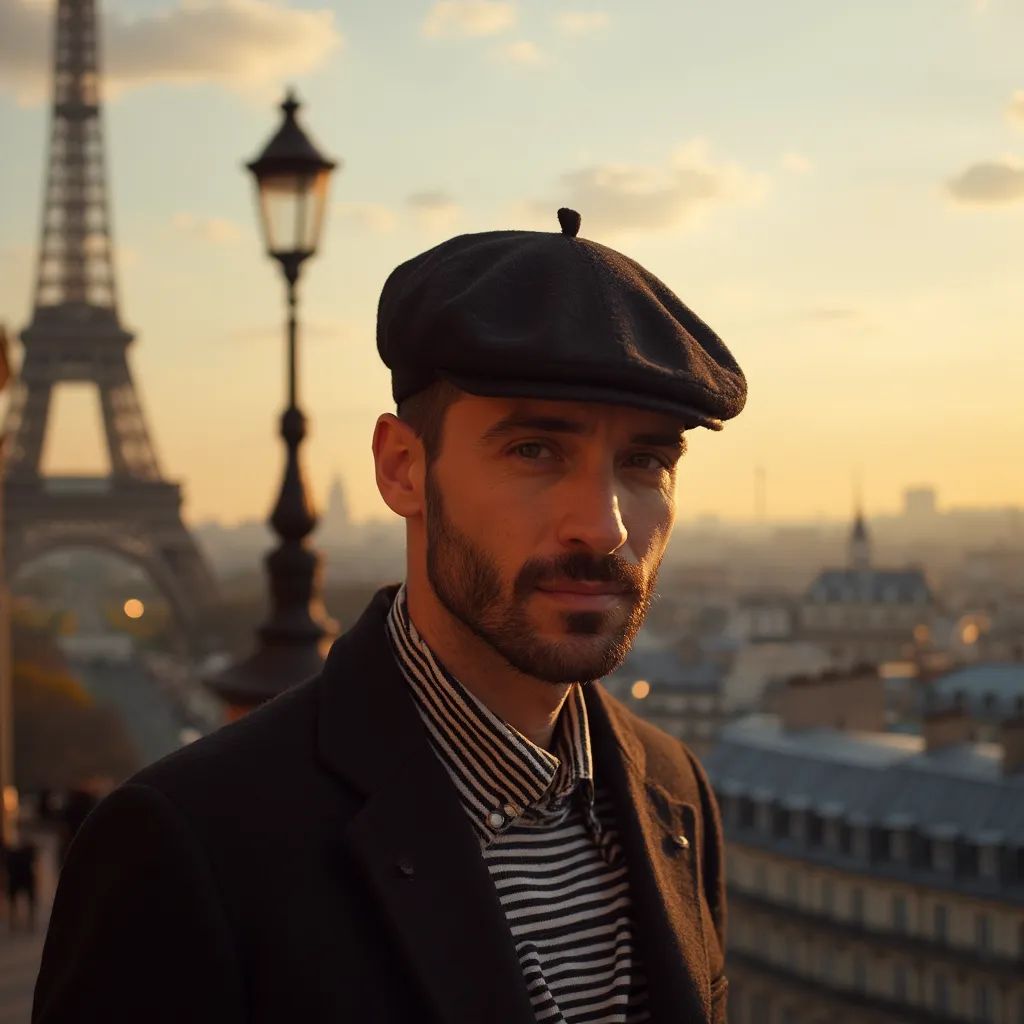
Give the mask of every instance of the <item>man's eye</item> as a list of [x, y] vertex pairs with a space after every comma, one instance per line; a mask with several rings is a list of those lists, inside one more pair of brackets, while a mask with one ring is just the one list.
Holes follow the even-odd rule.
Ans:
[[510, 451], [532, 461], [542, 460], [545, 452], [550, 456], [551, 450], [547, 445], [537, 442], [524, 442], [514, 446]]
[[636, 468], [654, 471], [665, 470], [670, 468], [663, 459], [652, 453], [635, 453], [627, 457], [627, 464], [632, 468]]

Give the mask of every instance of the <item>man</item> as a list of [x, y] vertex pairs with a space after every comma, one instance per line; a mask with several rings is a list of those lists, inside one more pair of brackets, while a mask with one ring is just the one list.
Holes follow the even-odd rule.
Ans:
[[377, 482], [383, 499], [407, 524], [407, 580], [378, 593], [358, 623], [334, 644], [320, 676], [139, 773], [102, 802], [76, 836], [61, 878], [35, 995], [35, 1023], [96, 1022], [523, 1024], [530, 1022], [719, 1022], [725, 1020], [723, 865], [719, 819], [705, 776], [686, 747], [631, 715], [595, 681], [623, 660], [648, 608], [674, 518], [677, 465], [688, 427], [718, 427], [745, 403], [744, 377], [721, 340], [651, 274], [615, 251], [578, 238], [579, 215], [560, 210], [561, 233], [503, 232], [458, 236], [396, 268], [382, 289], [377, 345], [391, 372], [398, 415], [381, 415], [372, 440]]

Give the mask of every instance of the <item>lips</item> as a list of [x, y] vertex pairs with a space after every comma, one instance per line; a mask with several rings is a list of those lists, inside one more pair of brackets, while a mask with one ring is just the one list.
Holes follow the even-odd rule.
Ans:
[[620, 584], [610, 582], [592, 581], [561, 581], [539, 584], [537, 589], [550, 593], [562, 593], [586, 596], [613, 595], [620, 595], [627, 592], [627, 588]]

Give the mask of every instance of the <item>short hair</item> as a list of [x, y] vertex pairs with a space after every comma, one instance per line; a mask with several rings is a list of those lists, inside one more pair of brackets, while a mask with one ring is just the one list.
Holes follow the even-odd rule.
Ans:
[[463, 394], [456, 386], [443, 379], [438, 380], [403, 400], [397, 408], [397, 417], [410, 426], [423, 444], [428, 466], [439, 456], [442, 444], [444, 421], [447, 409]]

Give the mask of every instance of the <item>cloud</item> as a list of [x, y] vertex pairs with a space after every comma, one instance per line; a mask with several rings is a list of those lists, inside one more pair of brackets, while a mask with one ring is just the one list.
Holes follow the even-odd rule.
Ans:
[[538, 65], [546, 62], [547, 57], [533, 41], [520, 40], [505, 44], [494, 51], [494, 56], [499, 60], [509, 63], [525, 65]]
[[697, 139], [676, 148], [664, 163], [653, 165], [609, 163], [589, 166], [563, 174], [557, 200], [547, 199], [530, 202], [521, 213], [543, 230], [550, 229], [551, 211], [559, 205], [569, 206], [582, 214], [584, 235], [599, 237], [618, 233], [664, 231], [683, 227], [715, 207], [759, 199], [766, 190], [767, 182], [737, 165], [713, 160], [706, 140]]
[[517, 10], [513, 3], [496, 0], [437, 0], [429, 10], [421, 26], [421, 34], [427, 38], [476, 37], [500, 34], [513, 26], [517, 19]]
[[[343, 41], [330, 10], [301, 10], [286, 8], [274, 0], [179, 0], [178, 5], [142, 17], [126, 18], [115, 13], [104, 16], [104, 92], [109, 95], [156, 81], [189, 84], [211, 82], [239, 91], [265, 88], [317, 68]], [[38, 103], [49, 94], [49, 50], [53, 16], [52, 3], [35, 0], [4, 0], [0, 5], [0, 86], [13, 91], [22, 104]]]
[[610, 19], [608, 13], [601, 11], [590, 11], [576, 10], [557, 13], [554, 19], [557, 28], [563, 33], [569, 35], [587, 35], [604, 29], [608, 26]]
[[983, 161], [974, 164], [946, 182], [947, 192], [956, 203], [966, 205], [996, 205], [1024, 201], [1024, 162], [1012, 157], [1006, 157], [999, 160]]
[[367, 202], [340, 202], [335, 205], [335, 211], [338, 217], [343, 223], [352, 228], [367, 230], [373, 233], [386, 233], [391, 231], [396, 227], [397, 216], [393, 209], [383, 204]]
[[1024, 128], [1024, 90], [1016, 90], [1013, 94], [1007, 108], [1007, 116], [1011, 121]]
[[797, 174], [805, 174], [810, 173], [813, 169], [813, 164], [808, 158], [797, 152], [787, 152], [781, 159], [781, 164], [784, 169]]
[[178, 212], [172, 216], [172, 226], [178, 231], [191, 237], [217, 244], [234, 244], [242, 239], [244, 233], [234, 222], [222, 217], [199, 218], [189, 212]]
[[407, 196], [406, 203], [413, 211], [417, 222], [421, 227], [436, 231], [448, 229], [453, 225], [460, 215], [460, 208], [453, 198], [446, 193], [439, 191], [423, 191]]

